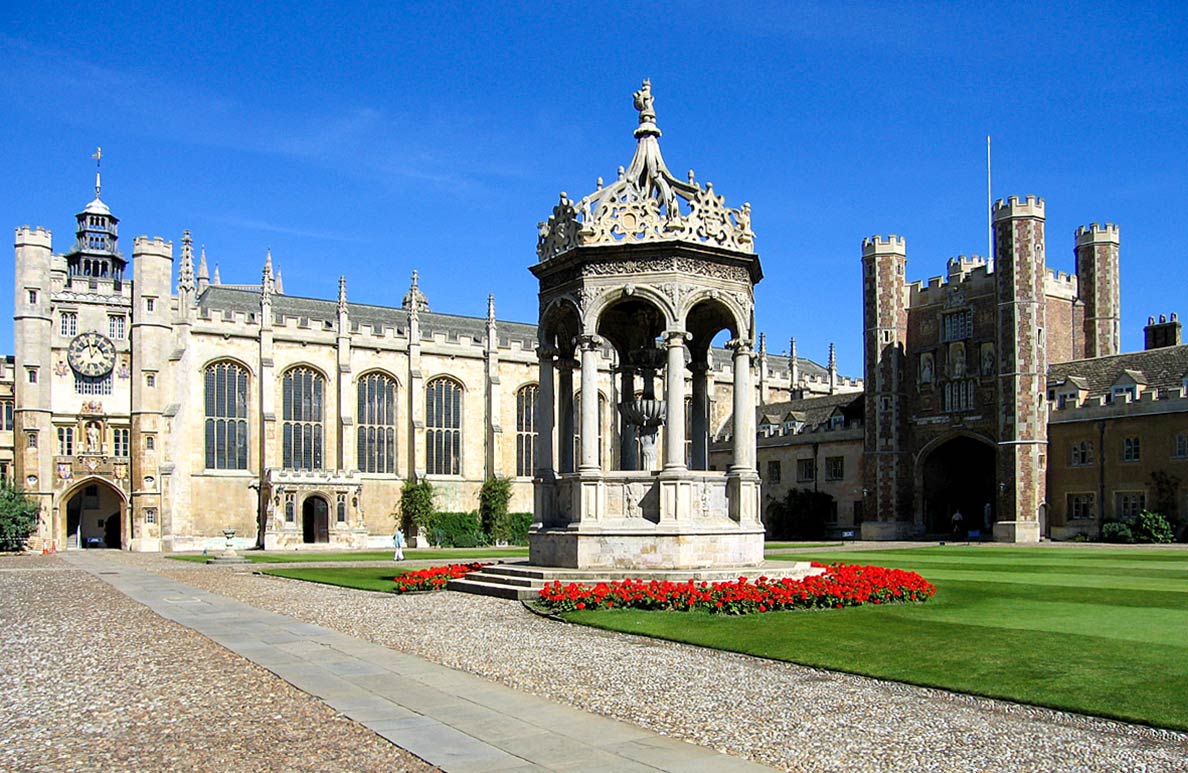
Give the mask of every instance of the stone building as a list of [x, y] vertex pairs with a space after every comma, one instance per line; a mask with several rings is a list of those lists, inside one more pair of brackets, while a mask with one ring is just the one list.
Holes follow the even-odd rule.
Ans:
[[[134, 238], [130, 260], [121, 249], [118, 219], [103, 199], [97, 174], [94, 199], [76, 216], [76, 234], [65, 253], [55, 254], [51, 232], [40, 227], [15, 229], [14, 358], [7, 359], [0, 382], [0, 472], [13, 476], [42, 507], [42, 522], [33, 544], [39, 547], [117, 546], [135, 550], [185, 550], [222, 545], [221, 529], [235, 528], [241, 543], [273, 548], [386, 545], [396, 522], [400, 488], [407, 479], [427, 479], [435, 485], [439, 510], [473, 511], [482, 481], [497, 474], [513, 480], [513, 510], [532, 510], [536, 411], [540, 393], [536, 325], [497, 320], [493, 298], [487, 298], [486, 315], [464, 316], [432, 311], [415, 275], [402, 303], [387, 307], [350, 303], [344, 278], [328, 300], [286, 295], [281, 274], [267, 254], [258, 282], [230, 285], [186, 232], [177, 247], [161, 238]], [[756, 402], [856, 385], [808, 359], [768, 354], [762, 339], [751, 384]], [[597, 366], [597, 464], [609, 471], [621, 466], [618, 405], [623, 381], [611, 356]], [[704, 395], [709, 431], [716, 432], [732, 413], [733, 353], [713, 346], [705, 355]], [[580, 379], [561, 418], [572, 427], [582, 427]], [[560, 444], [559, 454], [580, 458], [577, 434]]]
[[995, 261], [963, 256], [949, 261], [947, 276], [910, 284], [906, 279], [907, 246], [900, 236], [866, 238], [862, 252], [866, 402], [864, 489], [867, 493], [863, 537], [881, 539], [947, 531], [954, 512], [961, 511], [967, 524], [991, 530], [998, 540], [1032, 542], [1040, 539], [1048, 478], [1046, 384], [1050, 364], [1117, 354], [1119, 343], [1119, 231], [1115, 225], [1080, 227], [1075, 236], [1076, 272], [1072, 275], [1050, 271], [1046, 265], [1045, 211], [1043, 199], [1011, 197], [993, 207]]
[[1173, 313], [1171, 319], [1151, 320], [1145, 329], [1145, 351], [1061, 363], [1051, 367], [1048, 380], [1049, 420], [1049, 532], [1052, 539], [1098, 538], [1103, 521], [1130, 519], [1146, 508], [1173, 518], [1188, 515], [1188, 345], [1182, 344], [1180, 324]]

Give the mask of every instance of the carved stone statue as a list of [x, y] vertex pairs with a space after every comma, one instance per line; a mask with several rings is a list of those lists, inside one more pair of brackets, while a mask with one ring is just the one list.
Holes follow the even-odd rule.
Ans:
[[952, 377], [957, 378], [964, 377], [966, 372], [966, 358], [964, 344], [959, 342], [951, 345], [950, 352], [950, 372]]
[[925, 353], [921, 355], [920, 374], [920, 382], [926, 384], [931, 384], [933, 380], [934, 368], [933, 357], [931, 353]]
[[86, 429], [87, 452], [94, 454], [100, 453], [100, 434], [98, 425], [93, 422], [87, 424]]
[[654, 100], [651, 91], [651, 84], [650, 79], [644, 79], [641, 86], [640, 90], [634, 92], [634, 106], [639, 112], [639, 121], [641, 124], [655, 121], [656, 116], [653, 105]]

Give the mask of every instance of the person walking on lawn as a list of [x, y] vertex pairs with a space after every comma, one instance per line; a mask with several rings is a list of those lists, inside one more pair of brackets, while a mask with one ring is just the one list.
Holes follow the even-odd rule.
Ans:
[[394, 561], [400, 561], [404, 560], [404, 555], [403, 550], [406, 544], [405, 537], [401, 529], [397, 528], [393, 537], [393, 544], [395, 549], [394, 556]]

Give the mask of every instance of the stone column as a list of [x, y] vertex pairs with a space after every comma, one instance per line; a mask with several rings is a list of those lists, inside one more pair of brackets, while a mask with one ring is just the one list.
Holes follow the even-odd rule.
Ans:
[[665, 381], [666, 414], [665, 425], [665, 436], [666, 442], [664, 470], [682, 470], [686, 468], [685, 459], [684, 381], [685, 365], [685, 333], [681, 331], [670, 331], [666, 334], [667, 352], [667, 361]]
[[535, 466], [536, 478], [551, 479], [555, 474], [553, 445], [555, 418], [554, 362], [555, 350], [550, 347], [542, 347], [538, 349], [539, 371], [539, 386], [535, 422], [536, 429]]
[[709, 365], [704, 361], [695, 361], [691, 364], [692, 376], [692, 450], [690, 468], [697, 470], [708, 470], [708, 462], [709, 401], [708, 397], [707, 380]]
[[729, 344], [734, 350], [733, 375], [733, 461], [730, 470], [755, 470], [755, 413], [751, 366], [752, 350], [750, 341], [737, 339]]
[[562, 355], [557, 361], [558, 375], [557, 423], [558, 427], [558, 471], [563, 473], [575, 471], [573, 455], [574, 436], [573, 409], [573, 371], [576, 365], [572, 357]]
[[597, 383], [598, 373], [598, 351], [603, 341], [598, 335], [583, 335], [578, 338], [581, 359], [580, 366], [581, 401], [580, 432], [581, 439], [580, 470], [584, 473], [595, 473], [600, 471], [599, 452], [599, 399]]
[[[636, 427], [627, 420], [620, 410], [620, 470], [637, 470], [639, 466]], [[621, 403], [625, 404], [634, 401], [634, 371], [630, 366], [624, 365], [619, 368], [621, 380]]]

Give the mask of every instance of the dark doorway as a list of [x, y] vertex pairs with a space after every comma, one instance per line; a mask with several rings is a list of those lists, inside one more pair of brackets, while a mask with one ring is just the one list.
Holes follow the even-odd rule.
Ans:
[[329, 509], [327, 501], [319, 496], [312, 496], [304, 500], [302, 509], [303, 525], [303, 542], [308, 543], [329, 543]]
[[959, 436], [934, 448], [923, 462], [923, 493], [924, 523], [927, 533], [953, 535], [953, 517], [956, 512], [962, 513], [961, 536], [973, 529], [987, 534], [984, 522], [985, 506], [995, 500], [996, 459], [994, 446], [969, 437]]
[[121, 496], [114, 488], [103, 482], [95, 482], [82, 486], [66, 503], [66, 545], [67, 549], [84, 548], [107, 548], [118, 549], [122, 547], [123, 531], [122, 515], [123, 505]]

